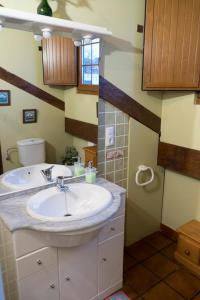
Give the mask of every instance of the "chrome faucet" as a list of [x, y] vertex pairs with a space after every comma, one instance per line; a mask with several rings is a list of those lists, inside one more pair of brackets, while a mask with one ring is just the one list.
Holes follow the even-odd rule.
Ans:
[[45, 169], [44, 169], [40, 171], [43, 176], [47, 182], [52, 182], [52, 170], [54, 167], [54, 165], [50, 166], [49, 168]]
[[74, 177], [72, 176], [58, 176], [56, 180], [56, 183], [57, 187], [60, 191], [64, 191], [65, 192], [69, 190], [69, 188], [65, 183], [65, 181], [64, 183], [65, 179], [69, 179]]

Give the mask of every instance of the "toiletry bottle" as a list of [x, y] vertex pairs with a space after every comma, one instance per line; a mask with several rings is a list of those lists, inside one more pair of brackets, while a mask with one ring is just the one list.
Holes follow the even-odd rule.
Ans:
[[83, 163], [81, 162], [81, 158], [82, 157], [78, 156], [78, 161], [74, 163], [74, 176], [80, 176], [84, 174], [85, 174], [85, 169]]
[[85, 176], [85, 180], [87, 183], [91, 183], [91, 184], [96, 182], [96, 168], [93, 167], [92, 165], [93, 165], [92, 161], [89, 161], [88, 164], [88, 168], [87, 166]]

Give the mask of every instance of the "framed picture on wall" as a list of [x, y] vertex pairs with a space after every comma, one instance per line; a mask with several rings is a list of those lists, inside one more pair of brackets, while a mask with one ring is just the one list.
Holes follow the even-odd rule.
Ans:
[[24, 109], [23, 112], [23, 123], [25, 124], [32, 123], [36, 123], [37, 121], [37, 110], [35, 109]]
[[11, 104], [10, 95], [10, 91], [8, 90], [0, 90], [0, 106], [10, 106]]

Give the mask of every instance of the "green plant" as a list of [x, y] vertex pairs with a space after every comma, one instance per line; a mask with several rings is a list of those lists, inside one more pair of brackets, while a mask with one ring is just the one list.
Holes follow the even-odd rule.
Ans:
[[73, 163], [76, 162], [78, 158], [78, 152], [74, 146], [67, 146], [65, 150], [65, 153], [63, 158], [62, 161], [63, 164], [71, 165], [75, 164]]

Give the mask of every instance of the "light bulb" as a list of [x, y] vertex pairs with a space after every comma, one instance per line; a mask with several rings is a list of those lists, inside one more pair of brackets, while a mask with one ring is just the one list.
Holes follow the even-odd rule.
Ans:
[[34, 34], [34, 38], [36, 42], [41, 42], [42, 38], [42, 35], [38, 34]]
[[74, 46], [76, 47], [80, 47], [82, 44], [82, 42], [78, 40], [74, 40]]
[[50, 38], [52, 36], [52, 32], [51, 29], [47, 28], [43, 28], [45, 29], [42, 29], [42, 33], [44, 38]]

